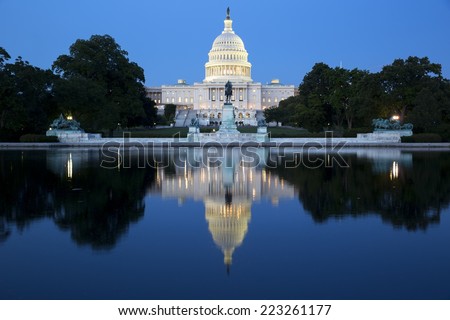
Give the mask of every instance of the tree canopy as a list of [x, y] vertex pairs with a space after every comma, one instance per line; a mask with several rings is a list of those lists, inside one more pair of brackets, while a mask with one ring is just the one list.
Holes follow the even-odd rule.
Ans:
[[156, 117], [156, 113], [145, 109], [155, 107], [147, 100], [143, 83], [145, 81], [143, 69], [133, 62], [129, 61], [127, 52], [120, 47], [110, 35], [94, 35], [88, 40], [80, 39], [70, 46], [69, 55], [60, 55], [52, 66], [53, 71], [60, 76], [60, 80], [56, 83], [55, 95], [64, 112], [77, 118], [85, 128], [90, 130], [115, 129], [119, 124], [123, 127], [130, 127], [144, 124], [145, 122], [153, 123], [149, 117]]
[[57, 107], [54, 100], [53, 93], [53, 85], [56, 78], [50, 70], [43, 70], [31, 65], [20, 57], [17, 58], [14, 63], [9, 63], [10, 56], [5, 49], [0, 48], [0, 136], [7, 137], [15, 137], [24, 133], [45, 131], [48, 126], [48, 119], [57, 115]]
[[370, 127], [372, 119], [380, 117], [387, 118], [399, 114], [401, 121], [413, 123], [417, 132], [449, 131], [450, 121], [450, 82], [442, 77], [441, 65], [430, 62], [428, 58], [409, 57], [405, 60], [397, 59], [390, 65], [385, 66], [379, 73], [371, 73], [367, 71], [356, 69], [332, 68], [323, 63], [316, 63], [310, 72], [306, 74], [302, 82], [299, 86], [299, 95], [280, 102], [279, 108], [269, 108], [265, 112], [268, 121], [280, 121], [287, 124], [303, 127], [313, 132], [322, 131], [326, 128], [343, 129], [351, 129], [355, 127]]
[[27, 133], [45, 133], [51, 121], [61, 113], [73, 116], [86, 131], [112, 130], [118, 127], [153, 126], [157, 117], [155, 103], [147, 97], [144, 85], [145, 79], [143, 69], [129, 60], [127, 52], [109, 35], [93, 35], [87, 40], [80, 39], [71, 44], [68, 55], [60, 55], [53, 64], [51, 70], [44, 70], [33, 66], [19, 56], [14, 63], [9, 62], [11, 58], [6, 49], [0, 47], [0, 139], [17, 140], [20, 135]]

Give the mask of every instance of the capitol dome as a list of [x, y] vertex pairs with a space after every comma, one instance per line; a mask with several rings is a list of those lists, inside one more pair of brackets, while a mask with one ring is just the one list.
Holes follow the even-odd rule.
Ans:
[[225, 82], [229, 80], [233, 82], [251, 82], [251, 65], [248, 61], [248, 54], [242, 40], [232, 29], [232, 21], [230, 17], [230, 12], [228, 7], [227, 12], [227, 16], [224, 22], [224, 30], [214, 41], [211, 49], [209, 53], [209, 61], [205, 65], [205, 82]]

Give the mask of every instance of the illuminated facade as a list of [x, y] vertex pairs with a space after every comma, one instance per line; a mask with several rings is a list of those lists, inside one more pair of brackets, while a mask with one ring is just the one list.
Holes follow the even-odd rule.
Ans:
[[[272, 80], [270, 84], [264, 85], [258, 82], [253, 82], [251, 75], [252, 66], [248, 59], [248, 53], [242, 40], [234, 31], [232, 27], [232, 21], [228, 10], [224, 25], [224, 30], [214, 41], [208, 56], [209, 60], [205, 65], [205, 77], [202, 82], [191, 85], [180, 79], [176, 85], [164, 85], [160, 87], [147, 87], [148, 96], [156, 101], [157, 105], [174, 104], [186, 110], [181, 116], [188, 120], [198, 116], [201, 125], [217, 124], [220, 120], [222, 107], [225, 100], [224, 91], [224, 85], [228, 80], [232, 82], [233, 86], [232, 102], [235, 107], [235, 117], [238, 125], [256, 125], [257, 112], [272, 106], [278, 106], [279, 102], [295, 94], [295, 89], [293, 85], [282, 85], [278, 79]], [[183, 121], [177, 124], [183, 126], [191, 121]]]

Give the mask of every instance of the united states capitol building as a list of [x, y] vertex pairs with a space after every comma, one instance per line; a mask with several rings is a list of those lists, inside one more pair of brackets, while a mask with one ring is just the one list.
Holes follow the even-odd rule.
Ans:
[[175, 122], [175, 126], [187, 126], [193, 118], [199, 118], [199, 124], [203, 126], [220, 124], [222, 107], [225, 100], [224, 86], [227, 81], [231, 81], [233, 85], [233, 95], [231, 100], [235, 108], [236, 125], [256, 125], [258, 118], [263, 117], [262, 111], [267, 107], [278, 106], [279, 102], [295, 94], [295, 85], [282, 85], [278, 79], [273, 80], [268, 84], [263, 85], [259, 82], [253, 82], [251, 75], [252, 64], [248, 61], [248, 53], [241, 38], [233, 31], [229, 8], [224, 23], [224, 29], [221, 34], [217, 36], [208, 55], [210, 60], [205, 64], [205, 80], [191, 85], [182, 80], [173, 85], [164, 85], [160, 87], [147, 87], [147, 95], [154, 100], [160, 109], [167, 104], [174, 104], [178, 106]]

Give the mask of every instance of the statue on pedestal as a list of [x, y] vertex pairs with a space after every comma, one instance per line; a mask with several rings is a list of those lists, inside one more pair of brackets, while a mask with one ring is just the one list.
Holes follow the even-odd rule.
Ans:
[[225, 95], [226, 99], [225, 103], [228, 104], [232, 103], [231, 102], [232, 92], [232, 85], [230, 81], [228, 81], [225, 85]]

